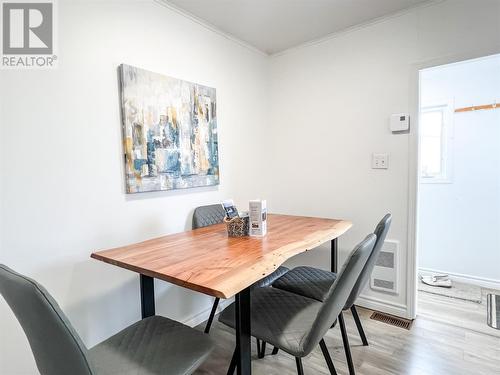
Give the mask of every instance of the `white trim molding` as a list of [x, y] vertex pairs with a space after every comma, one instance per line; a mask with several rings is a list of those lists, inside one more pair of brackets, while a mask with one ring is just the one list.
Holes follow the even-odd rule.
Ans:
[[418, 195], [419, 181], [418, 176], [419, 166], [418, 149], [419, 145], [418, 138], [418, 130], [420, 103], [420, 82], [419, 84], [420, 71], [426, 69], [442, 65], [451, 64], [474, 59], [482, 58], [500, 53], [500, 45], [493, 45], [489, 48], [469, 51], [460, 54], [443, 56], [433, 59], [414, 63], [410, 70], [409, 100], [410, 110], [410, 114], [413, 118], [412, 125], [410, 129], [408, 140], [409, 144], [408, 184], [408, 220], [407, 277], [406, 281], [407, 289], [407, 313], [411, 318], [415, 318], [417, 314], [417, 290], [418, 282], [417, 278], [418, 264]]
[[195, 15], [171, 3], [167, 0], [153, 0], [154, 2], [171, 10], [214, 33], [219, 35], [247, 49], [263, 56], [269, 57], [269, 54], [257, 48], [249, 43], [242, 40], [230, 34], [223, 31], [214, 25]]
[[291, 52], [319, 44], [323, 43], [350, 33], [370, 27], [384, 22], [388, 20], [400, 17], [412, 12], [417, 9], [421, 9], [439, 4], [444, 2], [447, 0], [429, 0], [422, 3], [419, 3], [404, 9], [387, 14], [337, 31], [326, 35], [285, 49], [281, 51], [276, 52], [269, 55], [271, 57], [278, 57]]
[[443, 2], [447, 0], [428, 0], [398, 11], [393, 12], [337, 31], [315, 39], [307, 41], [274, 53], [268, 53], [243, 40], [228, 33], [211, 23], [172, 3], [168, 0], [154, 0], [155, 2], [168, 8], [215, 33], [220, 35], [246, 48], [265, 56], [272, 57], [280, 56], [293, 51], [322, 43], [349, 33], [395, 18], [403, 16], [415, 10], [435, 5]]
[[419, 272], [430, 274], [444, 274], [449, 275], [452, 280], [454, 281], [476, 285], [484, 288], [500, 290], [500, 280], [491, 279], [464, 274], [450, 272], [426, 268], [419, 268]]
[[392, 315], [410, 319], [414, 319], [408, 313], [407, 305], [391, 302], [371, 296], [368, 296], [361, 294], [354, 304], [371, 310], [383, 312]]

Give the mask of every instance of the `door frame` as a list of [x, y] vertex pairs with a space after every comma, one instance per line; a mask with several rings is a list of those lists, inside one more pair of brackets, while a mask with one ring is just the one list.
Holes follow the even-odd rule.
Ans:
[[419, 180], [418, 176], [419, 166], [419, 125], [420, 95], [420, 71], [431, 68], [446, 65], [482, 58], [498, 54], [500, 54], [500, 45], [485, 49], [476, 50], [458, 54], [445, 56], [413, 64], [410, 70], [410, 89], [409, 102], [411, 123], [408, 141], [409, 143], [409, 162], [408, 169], [409, 173], [408, 178], [409, 182], [408, 195], [407, 262], [407, 318], [411, 319], [415, 319], [417, 315], [417, 306], [418, 300], [417, 296], [418, 276], [418, 206]]

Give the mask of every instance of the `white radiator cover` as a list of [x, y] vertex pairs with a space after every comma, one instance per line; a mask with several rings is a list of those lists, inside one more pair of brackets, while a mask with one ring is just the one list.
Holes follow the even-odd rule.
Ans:
[[378, 292], [384, 292], [394, 294], [399, 294], [399, 252], [400, 246], [399, 241], [393, 240], [386, 240], [383, 245], [370, 279], [370, 288]]

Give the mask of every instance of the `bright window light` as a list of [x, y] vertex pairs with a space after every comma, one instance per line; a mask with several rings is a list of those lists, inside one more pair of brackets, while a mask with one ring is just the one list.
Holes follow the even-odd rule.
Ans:
[[450, 182], [449, 137], [449, 130], [447, 124], [447, 106], [438, 106], [423, 108], [420, 115], [420, 170], [421, 182]]

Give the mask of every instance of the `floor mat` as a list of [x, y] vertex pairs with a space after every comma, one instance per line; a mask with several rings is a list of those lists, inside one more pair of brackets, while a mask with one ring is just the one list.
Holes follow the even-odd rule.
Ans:
[[482, 296], [481, 287], [479, 286], [468, 284], [452, 281], [452, 288], [447, 288], [435, 287], [427, 285], [422, 283], [419, 279], [418, 290], [424, 292], [448, 297], [462, 300], [469, 301], [480, 304], [482, 303]]
[[487, 324], [491, 327], [500, 330], [500, 295], [488, 294], [487, 297]]

